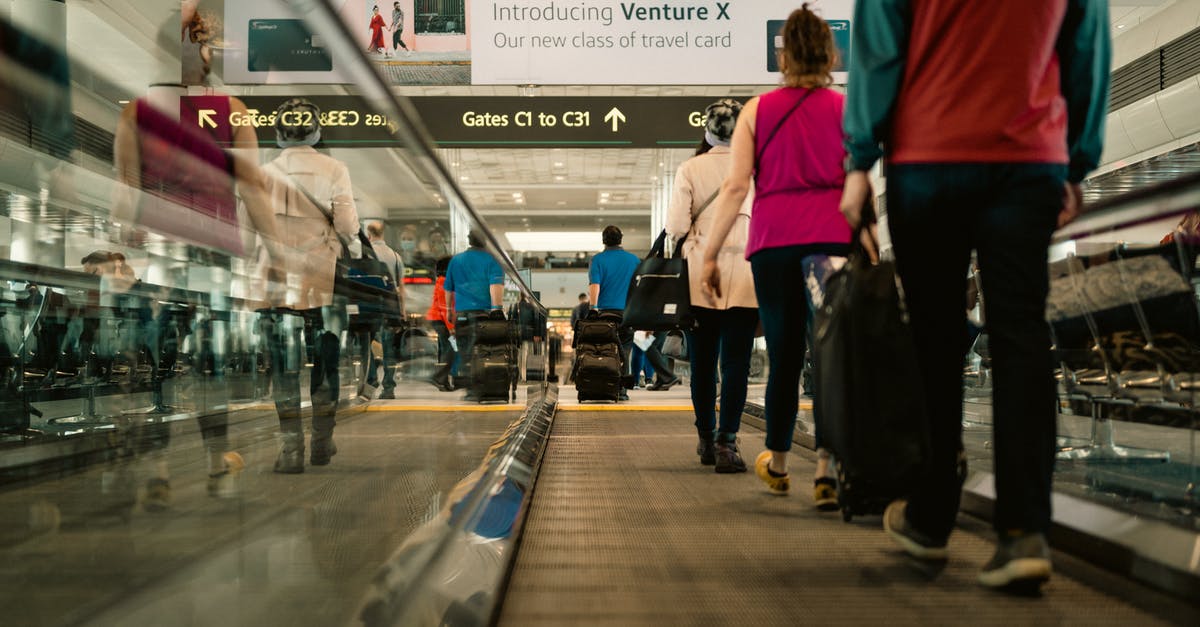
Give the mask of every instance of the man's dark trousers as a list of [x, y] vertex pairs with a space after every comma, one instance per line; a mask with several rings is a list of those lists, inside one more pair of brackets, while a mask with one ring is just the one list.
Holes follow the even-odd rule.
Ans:
[[1047, 164], [892, 164], [888, 174], [888, 223], [918, 349], [931, 431], [931, 457], [927, 479], [914, 485], [906, 514], [912, 526], [934, 538], [946, 538], [954, 527], [961, 489], [957, 474], [957, 456], [961, 446], [963, 363], [966, 349], [964, 297], [971, 249], [977, 250], [993, 364], [994, 463], [997, 497], [994, 525], [998, 531], [1017, 530], [1044, 532], [1049, 525], [1051, 484], [1055, 454], [1056, 393], [1048, 325], [1043, 317], [1048, 288], [1047, 251], [1064, 195], [1065, 166]]

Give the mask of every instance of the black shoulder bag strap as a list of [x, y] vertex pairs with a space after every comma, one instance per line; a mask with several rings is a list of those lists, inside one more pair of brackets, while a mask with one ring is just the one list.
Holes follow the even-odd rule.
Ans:
[[761, 152], [756, 153], [754, 162], [756, 168], [762, 154], [764, 154], [768, 146], [777, 133], [791, 115], [817, 88], [809, 88], [807, 92], [799, 98], [780, 120], [767, 137], [762, 146]]
[[707, 209], [719, 195], [721, 187], [719, 186], [705, 201], [692, 216], [690, 225], [688, 231], [675, 244], [672, 257], [679, 257], [682, 251], [682, 247], [684, 243], [691, 234], [697, 220]]

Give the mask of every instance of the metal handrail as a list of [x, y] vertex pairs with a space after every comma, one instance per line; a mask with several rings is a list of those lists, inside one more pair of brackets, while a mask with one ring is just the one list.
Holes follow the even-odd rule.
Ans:
[[1179, 216], [1200, 208], [1200, 172], [1137, 190], [1095, 203], [1084, 208], [1083, 215], [1056, 232], [1052, 239], [1052, 245], [1132, 227], [1174, 216]]

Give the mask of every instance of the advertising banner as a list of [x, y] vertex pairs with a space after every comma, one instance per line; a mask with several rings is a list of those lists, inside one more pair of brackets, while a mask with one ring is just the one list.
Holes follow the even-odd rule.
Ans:
[[[232, 84], [299, 84], [346, 83], [343, 72], [339, 69], [347, 60], [335, 59], [326, 48], [320, 36], [312, 34], [303, 20], [297, 17], [286, 2], [278, 0], [252, 0], [232, 1], [226, 0], [224, 31], [228, 46], [223, 51], [224, 82]], [[334, 3], [345, 20], [352, 14], [355, 22], [367, 23], [360, 19], [362, 0], [338, 0]]]
[[[774, 0], [652, 0], [647, 2], [623, 0], [475, 0], [471, 26], [472, 84], [648, 84], [697, 85], [770, 84], [779, 80], [774, 51], [779, 44], [778, 27], [799, 4]], [[848, 54], [849, 28], [853, 6], [852, 0], [824, 0], [811, 3], [813, 9], [834, 27], [835, 36]], [[845, 83], [845, 72], [836, 72], [835, 82]]]
[[[774, 0], [498, 0], [334, 0], [338, 12], [359, 39], [365, 56], [393, 85], [665, 85], [771, 85], [779, 80], [775, 49], [780, 45], [779, 28], [799, 3]], [[347, 60], [335, 58], [281, 0], [245, 0], [225, 3], [223, 66], [226, 84], [260, 84], [345, 83], [345, 72], [339, 69]], [[816, 0], [811, 7], [832, 27], [843, 61], [848, 57], [853, 0]], [[838, 84], [846, 81], [843, 62], [833, 76]]]

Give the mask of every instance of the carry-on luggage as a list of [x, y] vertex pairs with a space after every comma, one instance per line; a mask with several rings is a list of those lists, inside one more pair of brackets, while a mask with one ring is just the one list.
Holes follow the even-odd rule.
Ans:
[[605, 401], [618, 402], [620, 395], [623, 368], [618, 329], [621, 318], [592, 311], [586, 318], [577, 322], [573, 344], [575, 351], [575, 360], [573, 371], [579, 401]]
[[838, 502], [845, 521], [856, 515], [880, 514], [892, 500], [906, 495], [923, 475], [929, 449], [928, 428], [922, 385], [916, 362], [916, 351], [892, 261], [885, 261], [873, 265], [859, 246], [857, 231], [847, 264], [827, 278], [823, 304], [816, 313], [814, 339], [815, 416], [824, 446], [834, 454], [838, 469]]
[[510, 321], [505, 319], [502, 312], [497, 311], [488, 317], [482, 317], [475, 320], [475, 338], [472, 351], [471, 366], [472, 388], [474, 395], [479, 402], [507, 402], [515, 398], [516, 384], [516, 336]]

